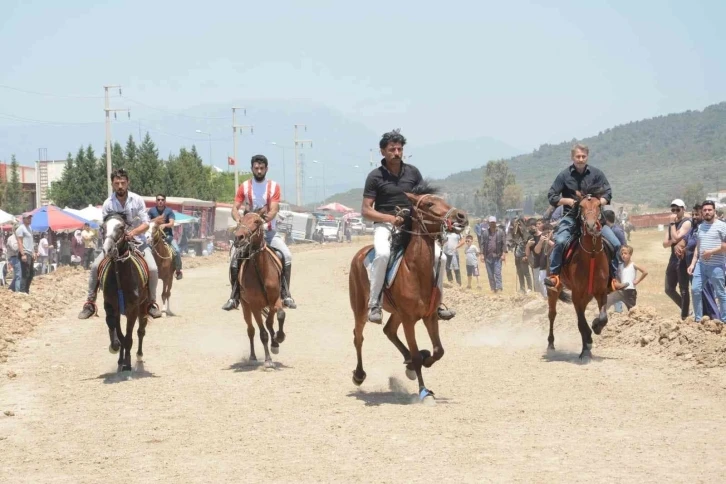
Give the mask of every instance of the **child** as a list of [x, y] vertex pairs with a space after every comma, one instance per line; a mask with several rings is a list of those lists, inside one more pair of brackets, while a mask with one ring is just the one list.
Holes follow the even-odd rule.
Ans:
[[479, 278], [478, 261], [479, 249], [476, 244], [473, 244], [473, 235], [467, 235], [465, 241], [466, 247], [465, 252], [467, 276], [467, 289], [471, 289], [471, 282], [472, 276], [476, 277], [477, 289], [479, 289]]
[[[633, 246], [624, 245], [621, 249], [621, 257], [623, 261], [619, 266], [618, 273], [619, 282], [627, 284], [624, 288], [609, 294], [607, 298], [606, 309], [618, 302], [622, 301], [629, 310], [636, 305], [637, 292], [636, 287], [648, 274], [647, 270], [644, 267], [636, 265], [632, 260]], [[641, 273], [637, 278], [636, 276], [637, 271]]]

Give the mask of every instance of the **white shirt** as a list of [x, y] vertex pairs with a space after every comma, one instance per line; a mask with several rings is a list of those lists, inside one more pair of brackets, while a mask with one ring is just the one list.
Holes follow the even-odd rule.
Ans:
[[47, 239], [44, 237], [40, 239], [38, 246], [38, 253], [39, 257], [44, 257], [48, 256], [48, 247], [49, 245]]
[[625, 266], [621, 263], [619, 264], [620, 282], [628, 285], [622, 289], [632, 290], [636, 288], [634, 284], [636, 273], [635, 264], [632, 262], [627, 266]]
[[[127, 191], [127, 198], [124, 207], [114, 193], [105, 201], [102, 207], [102, 215], [104, 219], [109, 214], [114, 212], [123, 214], [127, 224], [133, 229], [145, 223], [149, 223], [149, 219], [145, 203], [140, 196], [130, 191]], [[143, 233], [135, 236], [136, 240], [141, 243], [146, 243], [146, 235]]]

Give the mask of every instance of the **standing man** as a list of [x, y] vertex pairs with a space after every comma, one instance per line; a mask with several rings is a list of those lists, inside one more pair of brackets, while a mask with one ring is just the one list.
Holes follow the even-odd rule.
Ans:
[[181, 252], [173, 237], [173, 228], [175, 224], [175, 216], [173, 210], [166, 206], [166, 195], [159, 193], [156, 197], [156, 206], [151, 208], [148, 213], [151, 220], [161, 216], [164, 216], [164, 222], [158, 228], [164, 232], [166, 242], [173, 248], [173, 252], [175, 269], [175, 278], [178, 280], [183, 278], [182, 267]]
[[94, 232], [90, 227], [91, 226], [87, 223], [83, 225], [83, 229], [81, 232], [81, 236], [84, 246], [84, 250], [83, 265], [84, 269], [88, 270], [90, 266], [94, 259], [95, 249], [96, 236]]
[[[689, 295], [689, 281], [688, 266], [685, 258], [678, 257], [675, 247], [690, 233], [692, 226], [692, 220], [686, 216], [686, 205], [681, 199], [674, 199], [671, 204], [671, 214], [669, 226], [665, 233], [663, 243], [663, 248], [670, 248], [671, 253], [665, 275], [665, 292], [681, 309], [681, 320], [688, 318], [690, 302]], [[678, 291], [675, 290], [678, 284]]]
[[[239, 224], [242, 220], [239, 211], [245, 204], [251, 210], [257, 210], [267, 206], [267, 213], [262, 217], [265, 221], [265, 239], [268, 245], [282, 254], [284, 259], [283, 278], [281, 286], [281, 295], [285, 308], [296, 309], [296, 304], [290, 293], [290, 289], [292, 254], [281, 236], [277, 236], [276, 226], [277, 222], [276, 217], [278, 213], [281, 196], [280, 185], [272, 180], [266, 180], [266, 175], [268, 171], [268, 159], [262, 154], [251, 157], [251, 170], [254, 178], [245, 181], [239, 186], [236, 194], [234, 206], [231, 213], [233, 219]], [[238, 280], [239, 262], [238, 257], [233, 257], [230, 266], [230, 275], [232, 283], [232, 290], [229, 300], [221, 308], [228, 311], [237, 307], [239, 300]]]
[[38, 260], [41, 266], [40, 269], [40, 274], [44, 274], [47, 272], [49, 261], [49, 245], [46, 233], [42, 233], [38, 245], [38, 250], [37, 252], [38, 256]]
[[621, 245], [622, 246], [626, 246], [627, 242], [625, 234], [621, 226], [616, 223], [616, 218], [615, 213], [611, 210], [605, 210], [603, 213], [605, 220], [606, 225], [611, 229], [613, 233], [617, 238]]
[[446, 268], [447, 279], [449, 283], [453, 282], [453, 277], [455, 274], [456, 282], [461, 287], [461, 273], [460, 269], [458, 249], [464, 245], [461, 235], [456, 233], [448, 233], [446, 236], [446, 242], [443, 248], [444, 253], [447, 257]]
[[724, 267], [726, 263], [726, 223], [715, 218], [715, 205], [713, 201], [707, 200], [702, 203], [702, 221], [698, 228], [698, 239], [695, 254], [691, 263], [687, 270], [688, 274], [693, 275], [692, 290], [695, 322], [700, 322], [703, 316], [702, 292], [704, 282], [710, 283], [716, 298], [719, 302], [721, 321], [726, 323], [726, 295]]
[[[113, 189], [113, 193], [104, 203], [102, 207], [102, 215], [104, 219], [112, 212], [122, 214], [127, 224], [131, 228], [126, 234], [127, 240], [134, 240], [139, 244], [149, 271], [148, 287], [149, 291], [149, 302], [148, 315], [155, 319], [161, 317], [161, 313], [156, 303], [158, 276], [158, 269], [151, 248], [147, 243], [145, 234], [149, 227], [149, 218], [144, 201], [139, 195], [129, 190], [129, 177], [127, 171], [120, 168], [113, 171], [110, 176]], [[98, 266], [103, 259], [105, 255], [101, 252], [94, 261], [90, 269], [87, 301], [78, 316], [79, 319], [87, 319], [96, 313], [96, 303], [98, 280]]]
[[20, 292], [21, 288], [21, 281], [22, 271], [20, 259], [20, 254], [22, 249], [22, 245], [18, 243], [18, 240], [15, 234], [16, 226], [8, 238], [6, 243], [7, 259], [9, 264], [13, 270], [13, 278], [8, 288], [10, 290], [14, 292]]
[[[602, 207], [610, 204], [612, 196], [611, 188], [607, 179], [602, 171], [588, 164], [589, 148], [581, 144], [576, 144], [571, 150], [572, 165], [559, 173], [549, 191], [548, 198], [551, 206], [562, 208], [563, 218], [558, 222], [554, 238], [554, 247], [551, 254], [550, 263], [550, 276], [544, 279], [544, 283], [549, 287], [560, 287], [560, 281], [559, 276], [562, 266], [565, 247], [577, 226], [577, 222], [572, 208], [576, 204], [577, 192], [587, 187], [598, 187], [603, 190], [600, 202]], [[610, 282], [609, 287], [613, 290], [618, 290], [625, 287], [617, 281], [617, 271], [621, 246], [620, 242], [609, 227], [606, 225], [602, 227], [601, 234], [611, 245], [615, 252], [610, 261]]]
[[486, 230], [482, 231], [481, 242], [481, 253], [482, 261], [485, 263], [491, 290], [495, 293], [503, 291], [501, 267], [506, 258], [507, 250], [504, 231], [497, 227], [496, 217], [490, 216], [488, 220], [490, 227]]
[[[380, 151], [383, 157], [380, 166], [369, 173], [365, 183], [361, 213], [363, 217], [374, 222], [374, 244], [375, 256], [371, 265], [369, 278], [370, 288], [368, 321], [376, 323], [382, 322], [381, 298], [386, 270], [391, 254], [391, 235], [394, 227], [399, 227], [404, 223], [404, 219], [396, 214], [397, 208], [412, 208], [406, 193], [412, 191], [414, 187], [424, 180], [415, 166], [403, 162], [403, 151], [406, 141], [399, 129], [383, 134], [379, 144]], [[435, 258], [441, 260], [439, 270], [438, 289], [443, 295], [443, 279], [441, 275], [445, 269], [445, 261], [440, 259], [440, 246], [435, 243]], [[436, 311], [440, 319], [449, 320], [455, 316], [455, 311], [440, 306]]]
[[538, 244], [541, 237], [544, 224], [543, 219], [530, 219], [528, 222], [530, 237], [527, 242], [525, 248], [525, 255], [527, 260], [532, 267], [532, 272], [533, 286], [535, 291], [541, 293], [542, 291], [540, 286], [541, 282], [539, 275], [540, 269], [540, 259], [539, 255], [534, 253], [534, 247]]
[[22, 273], [19, 292], [29, 293], [30, 286], [34, 277], [34, 244], [32, 232], [30, 227], [32, 219], [32, 214], [25, 214], [23, 217], [23, 223], [18, 228], [15, 233], [19, 248], [21, 271]]

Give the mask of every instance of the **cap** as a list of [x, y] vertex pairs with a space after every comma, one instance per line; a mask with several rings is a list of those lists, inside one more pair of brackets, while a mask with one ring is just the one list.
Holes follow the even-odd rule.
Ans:
[[22, 216], [23, 219], [30, 218], [32, 218], [33, 214], [29, 212], [28, 213], [24, 213]]
[[488, 218], [488, 222], [491, 223], [496, 223], [497, 221], [495, 216], [491, 216]]
[[685, 203], [680, 199], [675, 199], [671, 202], [671, 206], [673, 206], [674, 205], [685, 209], [686, 207]]

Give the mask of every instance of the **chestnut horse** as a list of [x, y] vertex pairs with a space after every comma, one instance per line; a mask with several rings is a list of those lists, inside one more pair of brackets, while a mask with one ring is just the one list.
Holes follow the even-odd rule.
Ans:
[[166, 241], [164, 231], [159, 229], [159, 225], [165, 222], [163, 215], [151, 220], [149, 230], [151, 233], [151, 247], [154, 259], [157, 265], [159, 279], [162, 283], [162, 295], [161, 293], [162, 304], [166, 313], [167, 317], [175, 315], [170, 308], [170, 295], [174, 279], [175, 270], [172, 249]]
[[[548, 350], [555, 350], [554, 343], [553, 327], [556, 316], [556, 306], [564, 285], [572, 291], [571, 296], [578, 318], [578, 327], [582, 340], [582, 353], [578, 356], [581, 360], [591, 358], [592, 333], [599, 335], [608, 321], [605, 303], [609, 290], [610, 273], [609, 268], [609, 258], [602, 235], [600, 194], [592, 191], [585, 196], [578, 192], [578, 200], [573, 208], [579, 223], [579, 236], [572, 249], [573, 253], [566, 264], [563, 264], [560, 276], [562, 284], [557, 288], [549, 288], [548, 294], [549, 312], [549, 323]], [[586, 307], [592, 299], [596, 300], [600, 311], [598, 317], [592, 321], [592, 331], [588, 325], [585, 316]]]
[[[286, 338], [283, 329], [285, 318], [281, 297], [281, 282], [282, 264], [265, 242], [263, 228], [266, 222], [262, 217], [267, 211], [267, 206], [257, 211], [245, 213], [235, 232], [236, 238], [237, 256], [242, 259], [238, 275], [240, 300], [250, 342], [250, 361], [256, 361], [254, 346], [255, 329], [252, 323], [252, 316], [257, 323], [265, 353], [265, 368], [274, 368], [268, 347], [268, 341], [271, 336], [272, 353], [279, 354], [279, 345]], [[278, 330], [276, 334], [273, 327], [273, 319], [276, 315], [278, 322]], [[263, 325], [263, 313], [265, 318]]]
[[[104, 297], [104, 306], [110, 341], [109, 351], [114, 354], [120, 351], [118, 364], [122, 371], [131, 371], [131, 359], [130, 352], [133, 345], [133, 331], [137, 318], [139, 319], [137, 357], [143, 357], [142, 347], [147, 325], [148, 281], [148, 270], [141, 254], [136, 252], [135, 247], [125, 238], [127, 226], [122, 213], [111, 213], [105, 217], [103, 225], [106, 236], [103, 245], [104, 259], [99, 265], [99, 281]], [[126, 314], [126, 334], [122, 332], [120, 320], [121, 314]]]
[[[436, 190], [423, 183], [412, 192], [406, 194], [412, 205], [410, 216], [410, 241], [406, 248], [397, 274], [391, 286], [384, 290], [383, 308], [391, 314], [382, 330], [403, 356], [406, 367], [406, 374], [409, 379], [418, 378], [420, 400], [433, 397], [433, 393], [425, 387], [421, 370], [422, 366], [429, 368], [444, 355], [444, 349], [440, 340], [437, 309], [442, 301], [434, 273], [436, 267], [437, 273], [436, 277], [441, 278], [440, 261], [435, 254], [435, 242], [444, 238], [446, 232], [461, 232], [467, 224], [467, 216], [464, 212], [448, 205], [442, 198], [435, 196]], [[370, 285], [368, 273], [364, 265], [364, 259], [373, 246], [368, 245], [356, 253], [352, 260], [349, 276], [349, 297], [355, 320], [354, 343], [357, 354], [357, 366], [353, 373], [353, 383], [358, 386], [362, 384], [366, 377], [362, 361], [363, 331], [367, 321]], [[422, 318], [433, 346], [433, 354], [427, 350], [419, 350], [415, 335], [415, 324]], [[398, 328], [402, 323], [408, 348], [402, 343], [397, 334]]]

